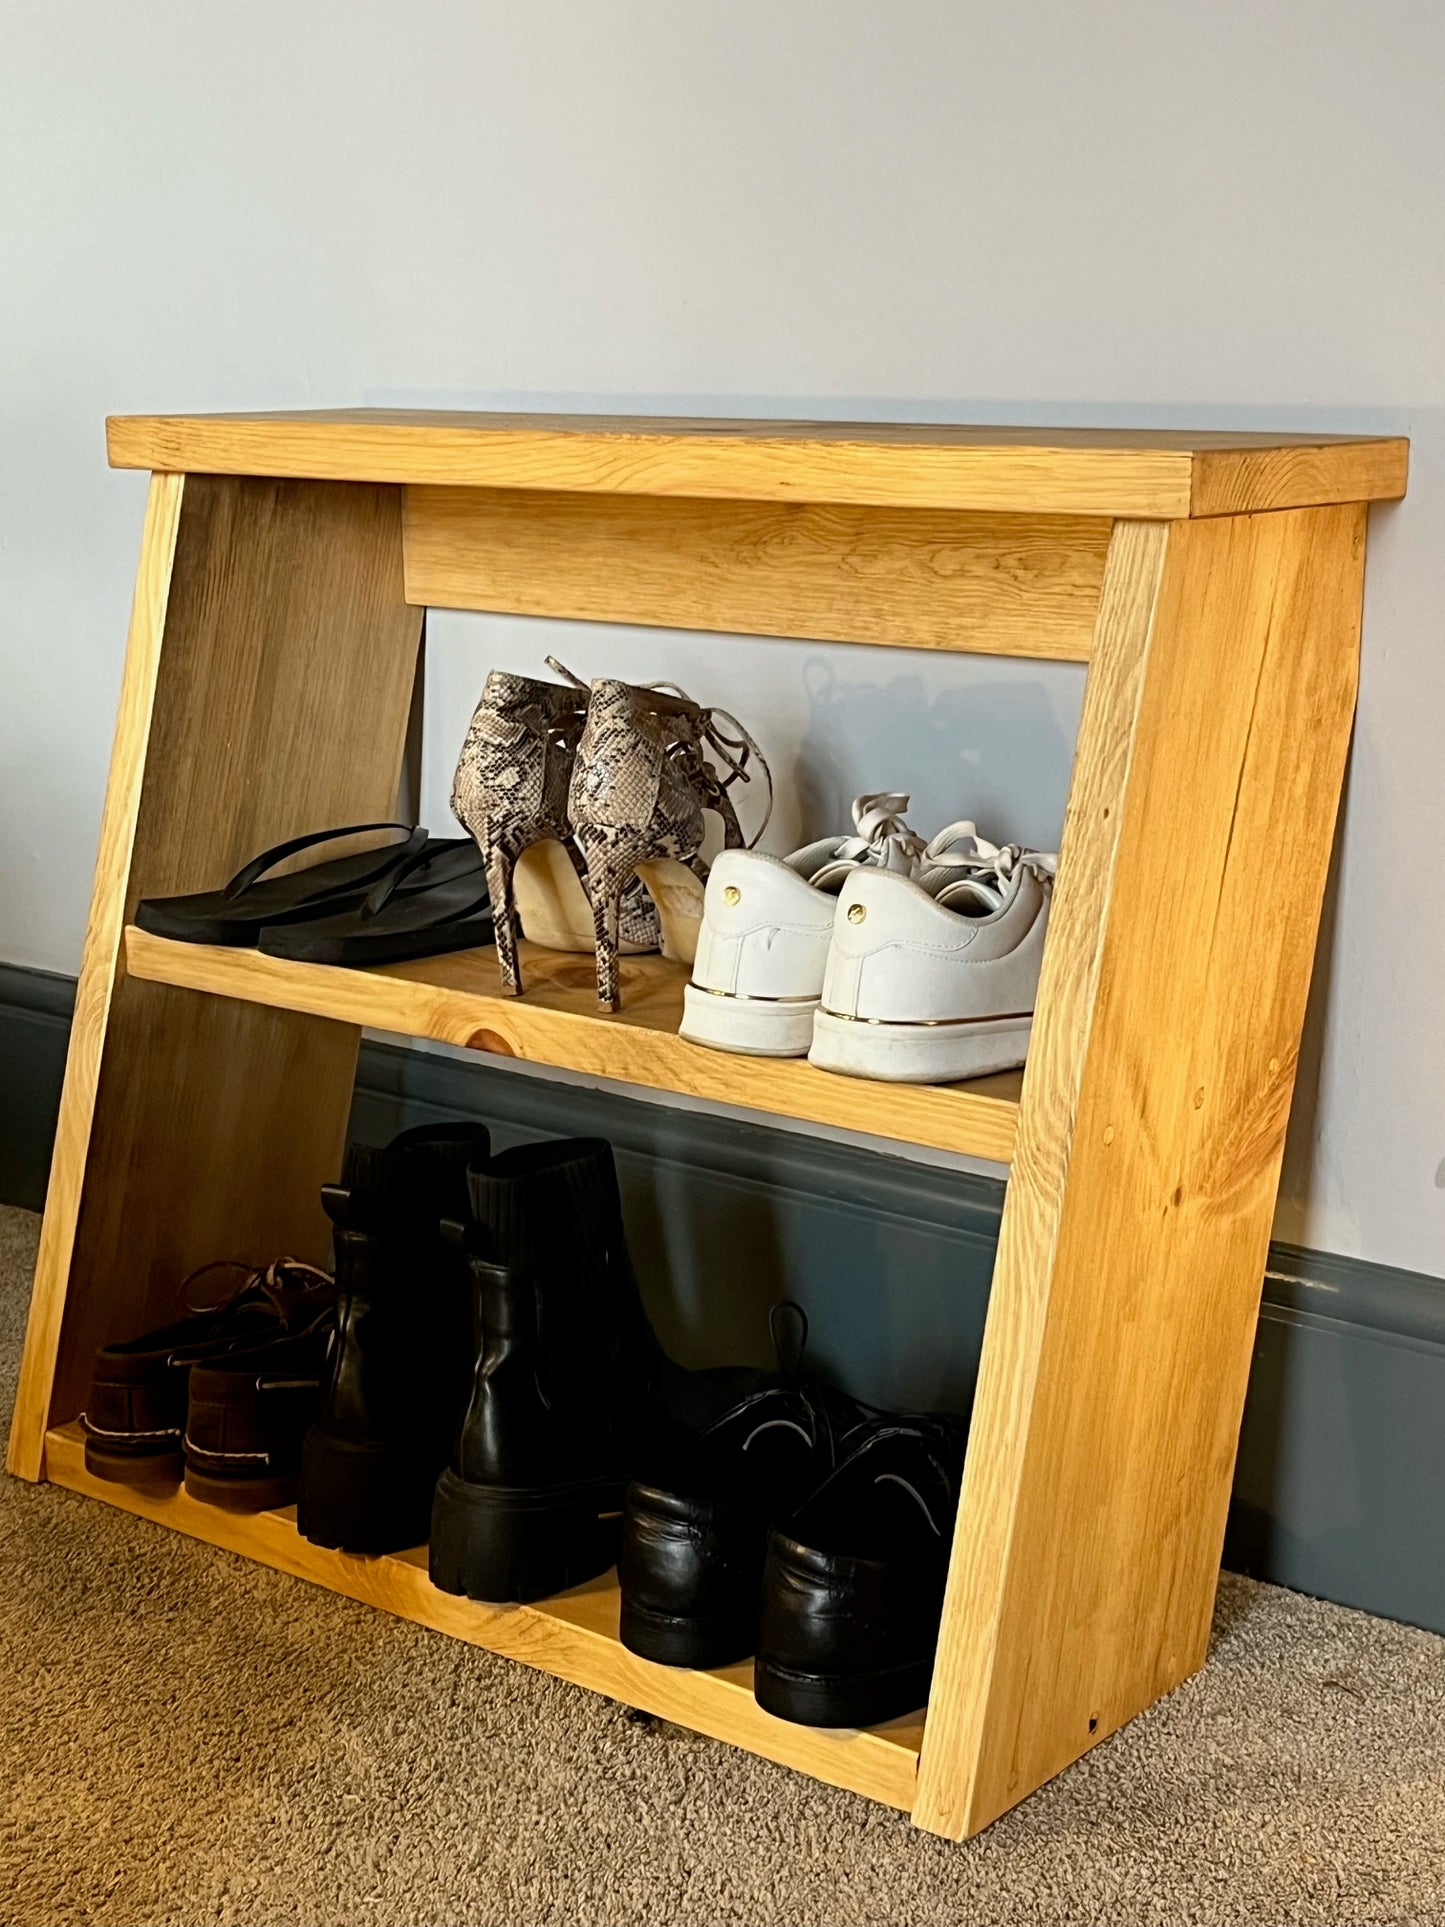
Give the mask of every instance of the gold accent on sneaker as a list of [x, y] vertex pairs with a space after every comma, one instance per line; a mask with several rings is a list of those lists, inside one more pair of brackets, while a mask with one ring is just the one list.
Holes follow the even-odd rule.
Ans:
[[736, 905], [740, 901], [741, 891], [737, 885], [726, 885], [723, 891], [724, 902], [730, 906]]
[[891, 1020], [862, 1018], [856, 1015], [832, 1010], [820, 1004], [820, 1013], [841, 1021], [857, 1023], [875, 1027], [920, 1028], [963, 1027], [1033, 1018], [1034, 1012], [996, 1013], [981, 1017], [944, 1020]]
[[847, 918], [850, 923], [860, 924], [866, 919], [867, 911], [865, 904], [854, 902], [847, 911]]
[[734, 992], [690, 982], [689, 988], [715, 997], [744, 1002], [762, 1002], [772, 1004], [811, 1004], [817, 1002], [816, 998], [808, 994], [774, 997], [770, 997]]

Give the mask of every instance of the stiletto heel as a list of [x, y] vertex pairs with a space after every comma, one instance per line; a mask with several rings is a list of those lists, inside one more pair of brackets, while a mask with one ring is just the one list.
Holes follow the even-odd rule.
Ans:
[[618, 932], [621, 894], [628, 877], [624, 875], [601, 876], [589, 867], [589, 886], [593, 912], [597, 963], [597, 991], [599, 1006], [604, 1012], [616, 1012], [620, 1007]]
[[450, 806], [476, 841], [486, 867], [493, 907], [495, 940], [503, 986], [512, 995], [522, 990], [518, 956], [514, 869], [528, 847], [547, 840], [568, 838], [567, 797], [575, 750], [584, 722], [585, 695], [580, 685], [552, 684], [493, 670], [471, 721], [454, 776]]
[[520, 995], [521, 986], [517, 944], [516, 914], [513, 886], [513, 861], [504, 848], [494, 848], [486, 856], [486, 871], [489, 895], [493, 910], [494, 939], [502, 988], [507, 994]]
[[575, 831], [578, 846], [586, 862], [589, 898], [592, 910], [597, 971], [597, 992], [600, 1009], [613, 1013], [620, 1007], [619, 962], [619, 926], [622, 895], [637, 873], [637, 836], [633, 828], [583, 822]]

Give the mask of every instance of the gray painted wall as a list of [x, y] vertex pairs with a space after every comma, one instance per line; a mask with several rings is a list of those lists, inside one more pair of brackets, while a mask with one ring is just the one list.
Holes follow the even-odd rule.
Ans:
[[[1415, 438], [1411, 499], [1374, 517], [1360, 714], [1344, 830], [1276, 1230], [1293, 1241], [1429, 1273], [1445, 1269], [1445, 1027], [1437, 1021], [1445, 897], [1436, 887], [1439, 717], [1445, 712], [1445, 374], [1437, 320], [1445, 300], [1445, 118], [1439, 113], [1445, 10], [1427, 0], [1286, 7], [1184, 0], [836, 1], [432, 0], [423, 13], [399, 0], [253, 0], [244, 7], [9, 0], [0, 75], [0, 557], [0, 958], [66, 972], [78, 965], [144, 485], [103, 469], [100, 421], [105, 411], [408, 402], [1402, 431]], [[926, 828], [973, 809], [993, 827], [1049, 841], [1058, 823], [1078, 676], [876, 652], [571, 630], [563, 653], [578, 669], [667, 674], [740, 710], [770, 749], [780, 778], [779, 844], [832, 825], [855, 789], [910, 786]], [[469, 702], [492, 660], [536, 664], [551, 631], [452, 617], [437, 623], [428, 786], [434, 820]]]
[[[501, 1143], [537, 1135], [600, 1133], [616, 1144], [633, 1252], [655, 1322], [674, 1354], [688, 1362], [768, 1361], [767, 1309], [786, 1294], [808, 1309], [813, 1360], [858, 1393], [881, 1403], [958, 1405], [967, 1398], [980, 1346], [1001, 1201], [999, 1184], [823, 1141], [557, 1084], [489, 1064], [365, 1043], [351, 1124], [358, 1137], [380, 1142], [405, 1125], [449, 1115], [483, 1118]], [[1225, 1559], [1230, 1565], [1299, 1589], [1445, 1631], [1445, 1282], [1277, 1245], [1266, 1277]], [[40, 1204], [74, 987], [68, 979], [0, 967], [0, 1201]]]

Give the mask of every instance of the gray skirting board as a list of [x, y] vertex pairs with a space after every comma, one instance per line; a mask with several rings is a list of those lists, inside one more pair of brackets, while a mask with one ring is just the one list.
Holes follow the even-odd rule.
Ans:
[[[353, 1108], [353, 1133], [378, 1142], [406, 1125], [450, 1115], [487, 1121], [500, 1144], [543, 1135], [603, 1135], [617, 1148], [633, 1251], [655, 1321], [670, 1349], [685, 1362], [768, 1358], [767, 1308], [786, 1294], [808, 1311], [811, 1359], [862, 1396], [879, 1402], [955, 1405], [966, 1398], [981, 1339], [1003, 1186], [781, 1130], [727, 1120], [420, 1050], [364, 1042]], [[1299, 1590], [1445, 1632], [1445, 1280], [1276, 1244], [1267, 1270], [1225, 1556], [1230, 1566]], [[0, 964], [0, 1202], [41, 1207], [68, 1035], [73, 980]]]

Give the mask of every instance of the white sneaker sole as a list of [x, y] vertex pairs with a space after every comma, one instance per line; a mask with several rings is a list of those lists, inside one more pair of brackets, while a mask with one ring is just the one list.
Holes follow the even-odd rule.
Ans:
[[817, 999], [768, 1001], [713, 992], [688, 984], [684, 991], [684, 1014], [679, 1033], [686, 1039], [706, 1047], [738, 1054], [765, 1056], [806, 1056], [813, 1036]]
[[1020, 1066], [1024, 1062], [1032, 1023], [1031, 1015], [980, 1019], [956, 1023], [877, 1023], [839, 1017], [819, 1008], [814, 1021], [809, 1061], [817, 1067], [842, 1074], [885, 1081], [944, 1083], [969, 1079]]

